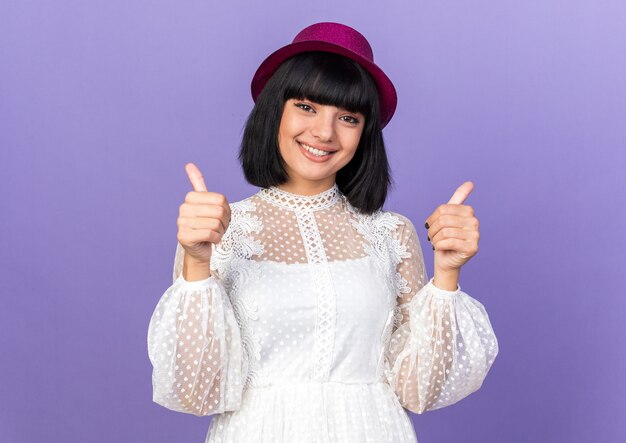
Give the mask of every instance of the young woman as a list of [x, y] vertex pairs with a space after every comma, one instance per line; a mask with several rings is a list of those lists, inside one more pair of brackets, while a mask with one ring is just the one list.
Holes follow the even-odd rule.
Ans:
[[190, 162], [185, 168], [193, 187], [180, 207], [173, 284], [159, 300], [148, 327], [148, 350], [153, 369], [153, 401], [169, 409], [200, 416], [215, 414], [206, 442], [417, 442], [407, 410], [420, 413], [455, 403], [480, 387], [497, 354], [499, 347], [483, 305], [461, 290], [458, 281], [460, 267], [477, 252], [478, 222], [471, 207], [462, 203], [472, 189], [471, 181], [460, 186], [449, 202], [438, 207], [424, 224], [435, 253], [434, 277], [428, 280], [417, 232], [408, 217], [382, 209], [391, 179], [382, 134], [396, 107], [395, 88], [374, 60], [366, 38], [346, 25], [324, 22], [305, 27], [292, 43], [272, 53], [258, 69], [251, 86], [255, 105], [248, 119], [239, 154], [246, 180], [260, 188], [254, 195], [230, 204], [222, 193], [208, 191], [198, 168]]

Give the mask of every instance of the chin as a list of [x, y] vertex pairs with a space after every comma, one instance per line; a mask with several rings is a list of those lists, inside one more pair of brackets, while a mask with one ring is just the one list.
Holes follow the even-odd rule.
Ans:
[[324, 168], [325, 169], [319, 168], [317, 169], [305, 167], [306, 168], [298, 168], [292, 169], [292, 174], [306, 180], [313, 181], [318, 181], [326, 179], [335, 174], [334, 168], [333, 170]]
[[333, 176], [333, 173], [316, 174], [312, 173], [299, 173], [298, 175], [302, 178], [311, 181], [319, 181], [327, 179], [328, 177]]

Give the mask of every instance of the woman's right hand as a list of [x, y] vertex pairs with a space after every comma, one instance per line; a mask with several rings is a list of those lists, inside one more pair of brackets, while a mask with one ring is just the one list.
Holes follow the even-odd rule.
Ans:
[[194, 265], [209, 265], [212, 249], [212, 244], [220, 241], [230, 222], [231, 212], [226, 197], [222, 194], [214, 192], [208, 192], [201, 171], [192, 163], [187, 163], [185, 169], [194, 191], [187, 192], [184, 203], [179, 206], [179, 216], [177, 220], [178, 230], [177, 238], [186, 253], [185, 260]]

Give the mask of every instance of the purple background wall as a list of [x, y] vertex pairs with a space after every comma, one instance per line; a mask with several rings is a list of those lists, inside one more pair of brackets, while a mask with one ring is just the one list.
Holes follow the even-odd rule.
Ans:
[[[245, 183], [235, 156], [244, 121], [252, 106], [249, 84], [257, 65], [273, 50], [289, 42], [300, 28], [317, 21], [340, 21], [358, 28], [372, 42], [376, 60], [395, 82], [399, 95], [397, 114], [385, 130], [396, 186], [386, 207], [406, 214], [418, 225], [466, 179], [476, 184], [468, 200], [481, 222], [480, 252], [461, 270], [461, 288], [486, 305], [502, 350], [481, 390], [455, 405], [413, 418], [420, 442], [617, 442], [626, 440], [625, 361], [624, 323], [626, 308], [624, 285], [626, 128], [626, 3], [619, 1], [438, 1], [393, 3], [381, 8], [380, 2], [303, 2], [47, 1], [5, 0], [0, 3], [0, 290], [2, 298], [0, 313], [0, 442], [202, 442], [211, 418], [174, 413], [151, 402], [151, 369], [146, 350], [147, 324], [157, 301], [171, 282], [178, 207], [189, 187], [183, 164], [193, 160], [204, 172], [208, 187], [236, 202], [257, 190]], [[425, 247], [428, 270], [432, 273], [432, 251]], [[423, 245], [428, 245], [424, 230], [418, 232]]]

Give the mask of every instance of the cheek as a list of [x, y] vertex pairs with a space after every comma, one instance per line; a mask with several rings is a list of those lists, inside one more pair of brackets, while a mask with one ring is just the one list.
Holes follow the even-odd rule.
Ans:
[[280, 150], [283, 151], [286, 149], [286, 146], [289, 142], [290, 137], [289, 135], [289, 131], [287, 127], [287, 125], [281, 123], [281, 125], [279, 129], [278, 137], [279, 145]]
[[344, 144], [344, 149], [342, 153], [342, 156], [337, 159], [341, 166], [342, 167], [349, 163], [354, 157], [358, 148], [359, 138], [350, 140], [349, 144]]
[[352, 133], [347, 136], [343, 145], [347, 148], [349, 148], [346, 150], [352, 154], [349, 155], [354, 155], [354, 154], [358, 148], [361, 136], [361, 133]]
[[281, 149], [287, 147], [293, 140], [298, 134], [298, 130], [297, 126], [294, 121], [287, 120], [282, 122], [279, 128], [279, 132], [278, 137], [281, 145]]

